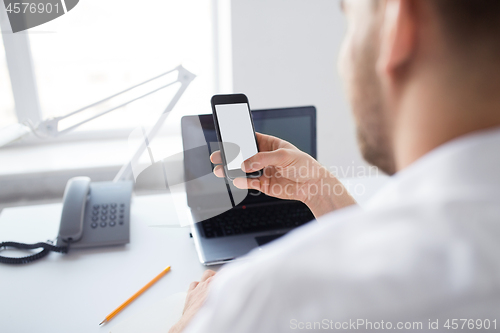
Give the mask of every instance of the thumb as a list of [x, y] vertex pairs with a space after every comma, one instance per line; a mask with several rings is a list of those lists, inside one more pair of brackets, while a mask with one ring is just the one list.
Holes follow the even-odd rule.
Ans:
[[276, 167], [284, 166], [284, 163], [290, 158], [290, 153], [285, 149], [281, 148], [274, 151], [264, 152], [260, 152], [248, 159], [242, 163], [242, 170], [248, 173], [260, 170], [268, 166], [278, 166]]

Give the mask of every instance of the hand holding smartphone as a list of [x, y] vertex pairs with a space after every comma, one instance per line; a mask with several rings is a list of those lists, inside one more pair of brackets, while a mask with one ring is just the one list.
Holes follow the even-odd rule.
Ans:
[[241, 168], [241, 165], [244, 161], [258, 153], [258, 148], [253, 121], [249, 105], [248, 98], [243, 94], [233, 94], [229, 95], [216, 95], [212, 97], [211, 102], [216, 132], [220, 146], [221, 154], [225, 176], [232, 180], [239, 177], [255, 178], [261, 176], [262, 172], [260, 171], [246, 174]]

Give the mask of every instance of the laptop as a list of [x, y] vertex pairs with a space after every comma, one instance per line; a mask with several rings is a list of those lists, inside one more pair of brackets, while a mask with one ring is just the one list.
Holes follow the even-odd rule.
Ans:
[[[217, 138], [211, 113], [205, 115], [185, 116], [181, 119], [181, 124], [184, 153], [184, 166], [187, 201], [193, 217], [192, 234], [201, 263], [208, 266], [228, 262], [244, 255], [253, 249], [264, 245], [284, 235], [288, 232], [314, 219], [313, 215], [306, 205], [298, 201], [277, 199], [254, 190], [238, 190], [225, 179], [216, 177], [212, 172], [214, 166], [209, 159], [210, 154], [218, 149]], [[316, 109], [312, 106], [258, 110], [252, 111], [256, 132], [272, 135], [288, 141], [315, 158], [317, 154], [316, 139]]]

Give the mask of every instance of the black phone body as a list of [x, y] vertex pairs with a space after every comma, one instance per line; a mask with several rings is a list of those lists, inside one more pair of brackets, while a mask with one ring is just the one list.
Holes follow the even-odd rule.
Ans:
[[259, 151], [252, 117], [249, 104], [248, 99], [244, 94], [232, 94], [228, 95], [214, 95], [211, 100], [212, 109], [216, 133], [219, 143], [225, 176], [232, 180], [239, 177], [256, 178], [262, 176], [262, 171], [250, 173], [245, 173], [241, 168], [241, 163], [255, 154]]

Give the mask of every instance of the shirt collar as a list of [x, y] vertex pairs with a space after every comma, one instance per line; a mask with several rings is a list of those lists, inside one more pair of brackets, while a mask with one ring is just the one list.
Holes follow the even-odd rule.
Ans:
[[452, 197], [471, 197], [478, 198], [495, 194], [500, 202], [500, 183], [500, 127], [488, 130], [477, 131], [452, 140], [436, 148], [390, 178], [389, 183], [368, 202], [365, 208], [369, 209], [389, 204], [399, 203], [405, 200], [440, 200]]

